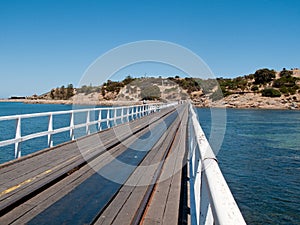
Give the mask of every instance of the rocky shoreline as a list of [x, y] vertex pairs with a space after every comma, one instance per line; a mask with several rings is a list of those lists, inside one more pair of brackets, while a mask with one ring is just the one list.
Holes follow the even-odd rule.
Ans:
[[193, 103], [199, 107], [227, 108], [248, 109], [250, 108], [255, 109], [270, 109], [293, 110], [300, 110], [300, 95], [289, 97], [283, 96], [275, 98], [268, 97], [264, 97], [259, 94], [253, 93], [247, 93], [242, 95], [240, 94], [235, 94], [225, 97], [220, 100], [212, 102], [207, 99], [203, 99]]

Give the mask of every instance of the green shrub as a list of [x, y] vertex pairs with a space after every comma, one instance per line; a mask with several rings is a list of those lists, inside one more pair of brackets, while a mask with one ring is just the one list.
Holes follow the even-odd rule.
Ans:
[[296, 85], [292, 87], [288, 87], [288, 90], [291, 95], [297, 94], [296, 93], [296, 91], [300, 88]]
[[272, 88], [267, 88], [266, 90], [265, 88], [262, 92], [262, 96], [267, 97], [280, 97], [281, 95], [280, 91], [277, 90]]
[[281, 89], [279, 89], [282, 94], [288, 94], [289, 92], [287, 88], [288, 87], [283, 86], [281, 87], [279, 88]]
[[201, 88], [199, 82], [193, 78], [185, 77], [187, 78], [181, 79], [176, 79], [172, 81], [176, 82], [182, 89], [187, 90], [188, 93], [190, 93], [194, 91], [198, 91], [202, 89]]
[[259, 90], [259, 87], [257, 85], [253, 85], [255, 86], [252, 86], [251, 91], [254, 91], [255, 92]]

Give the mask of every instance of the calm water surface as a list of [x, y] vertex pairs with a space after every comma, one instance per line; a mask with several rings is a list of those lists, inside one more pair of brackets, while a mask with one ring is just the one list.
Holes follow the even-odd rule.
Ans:
[[[300, 224], [300, 111], [262, 110], [242, 110], [226, 109], [227, 119], [226, 130], [223, 143], [217, 156], [220, 164], [221, 169], [240, 208], [248, 224]], [[40, 112], [68, 110], [72, 109], [72, 105], [37, 105], [17, 103], [0, 103], [0, 116]], [[22, 135], [34, 132], [47, 130], [47, 118], [42, 118], [38, 121], [29, 119], [22, 124]], [[27, 154], [40, 149], [46, 148], [47, 137], [43, 137], [22, 144], [22, 154]], [[211, 131], [211, 111], [208, 109], [196, 109], [202, 127], [208, 138]], [[0, 122], [0, 140], [14, 137], [15, 121], [9, 123], [5, 122]], [[13, 159], [14, 153], [14, 145], [0, 148], [0, 163]], [[69, 116], [54, 117], [54, 128], [63, 127], [69, 124]], [[54, 137], [54, 145], [69, 140], [69, 133], [65, 132]], [[214, 140], [210, 140], [213, 147], [214, 145]], [[213, 128], [218, 130], [218, 126]]]

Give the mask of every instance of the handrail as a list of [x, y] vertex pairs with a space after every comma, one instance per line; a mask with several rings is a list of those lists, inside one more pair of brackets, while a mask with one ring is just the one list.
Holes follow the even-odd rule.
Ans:
[[[0, 141], [0, 147], [15, 144], [15, 158], [21, 157], [21, 143], [28, 140], [44, 136], [48, 136], [48, 147], [53, 147], [53, 142], [52, 138], [54, 134], [63, 132], [70, 131], [70, 140], [75, 140], [74, 130], [80, 128], [86, 127], [86, 135], [89, 135], [91, 133], [90, 126], [98, 124], [97, 131], [101, 131], [103, 128], [102, 123], [106, 123], [108, 128], [117, 124], [117, 120], [121, 120], [121, 123], [145, 116], [158, 111], [164, 108], [176, 105], [178, 103], [170, 103], [166, 104], [162, 103], [158, 103], [156, 104], [147, 104], [131, 106], [110, 107], [102, 108], [92, 108], [61, 111], [47, 112], [27, 114], [4, 116], [0, 117], [0, 121], [16, 120], [15, 138], [6, 140]], [[48, 117], [48, 130], [40, 132], [33, 133], [23, 136], [21, 132], [21, 120], [29, 118], [36, 118], [38, 117]], [[53, 129], [53, 116], [57, 115], [70, 115], [70, 121], [69, 126]], [[76, 113], [86, 113], [86, 119], [84, 123], [75, 124], [74, 119]], [[98, 113], [98, 119], [91, 121], [91, 112]], [[106, 111], [106, 118], [102, 118], [104, 114], [103, 111]], [[118, 115], [118, 111], [120, 115]]]
[[215, 155], [212, 150], [199, 123], [195, 111], [190, 103], [189, 110], [189, 123], [188, 128], [189, 132], [189, 166], [191, 202], [191, 213], [192, 217], [191, 220], [192, 224], [220, 224], [241, 225], [246, 223], [238, 207], [218, 165], [218, 162]]

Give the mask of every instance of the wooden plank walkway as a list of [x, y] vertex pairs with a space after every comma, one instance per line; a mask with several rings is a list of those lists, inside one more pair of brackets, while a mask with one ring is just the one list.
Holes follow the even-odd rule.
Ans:
[[186, 105], [180, 105], [175, 109], [166, 109], [154, 114], [80, 139], [57, 146], [6, 164], [0, 165], [0, 224], [43, 224], [50, 220], [52, 224], [152, 224], [156, 223], [165, 224], [176, 224], [181, 222], [183, 190], [182, 181], [186, 175], [181, 171], [186, 162], [186, 135], [188, 112]]

